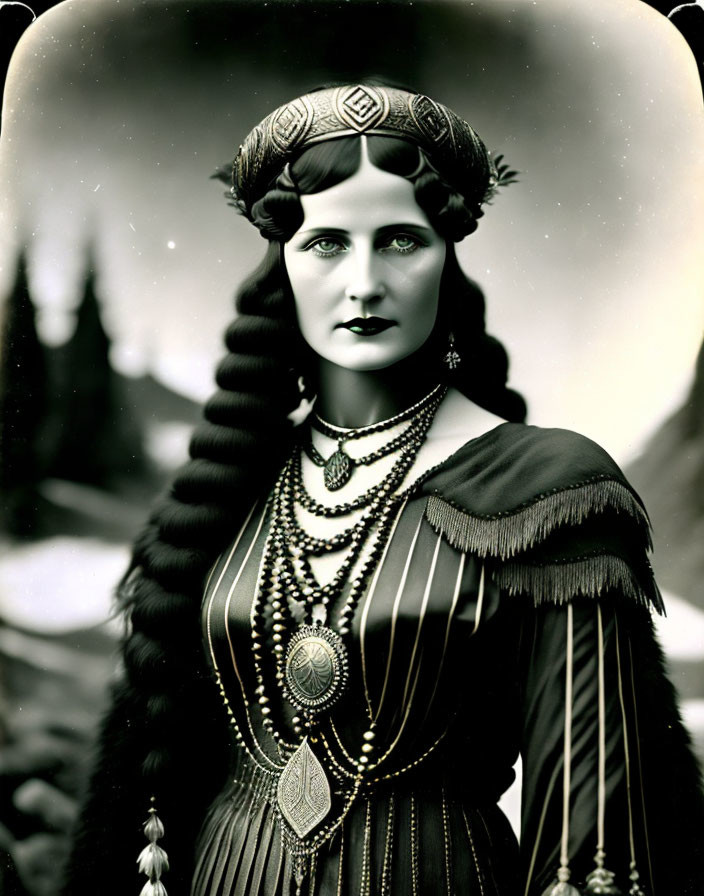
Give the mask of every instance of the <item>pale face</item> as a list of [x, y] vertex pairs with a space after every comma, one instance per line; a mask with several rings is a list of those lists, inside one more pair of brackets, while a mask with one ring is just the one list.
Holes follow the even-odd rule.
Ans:
[[415, 200], [413, 185], [405, 178], [379, 170], [368, 161], [363, 139], [363, 161], [355, 174], [341, 183], [319, 193], [300, 196], [305, 219], [299, 229], [284, 246], [284, 258], [295, 301], [298, 323], [304, 340], [317, 355], [341, 367], [362, 372], [386, 368], [413, 354], [428, 340], [437, 316], [440, 282], [446, 254], [446, 245]]

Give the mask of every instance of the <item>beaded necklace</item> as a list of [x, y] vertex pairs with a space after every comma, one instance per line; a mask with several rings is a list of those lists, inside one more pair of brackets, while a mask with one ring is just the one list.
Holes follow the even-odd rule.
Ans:
[[[263, 727], [278, 752], [272, 759], [259, 742], [247, 713], [247, 726], [253, 742], [250, 749], [229, 705], [228, 710], [237, 742], [268, 781], [271, 805], [282, 824], [283, 839], [291, 857], [299, 894], [310, 861], [320, 847], [341, 825], [362, 786], [363, 776], [372, 766], [376, 723], [372, 719], [363, 735], [359, 758], [347, 757], [354, 771], [331, 767], [330, 772], [353, 780], [337, 818], [323, 825], [332, 807], [331, 788], [324, 768], [312, 747], [321, 740], [332, 762], [333, 758], [320, 724], [321, 718], [344, 693], [348, 679], [348, 642], [356, 608], [384, 551], [402, 498], [396, 494], [415, 460], [447, 387], [440, 386], [403, 414], [365, 428], [363, 433], [380, 432], [410, 419], [402, 441], [397, 437], [389, 442], [401, 453], [385, 477], [356, 500], [331, 507], [317, 503], [305, 488], [302, 476], [302, 445], [296, 446], [275, 484], [270, 501], [270, 525], [259, 570], [257, 587], [250, 614], [252, 651], [257, 686], [255, 691]], [[288, 743], [274, 725], [263, 665], [268, 635], [265, 610], [270, 606], [276, 685], [297, 714], [292, 721], [294, 733], [301, 738], [298, 744]], [[295, 509], [300, 506], [319, 518], [334, 518], [362, 509], [361, 517], [343, 531], [329, 538], [312, 537], [298, 522]], [[312, 570], [309, 558], [345, 549], [349, 549], [331, 581], [320, 586]], [[392, 452], [385, 446], [378, 458]]]
[[[337, 448], [326, 460], [310, 442], [305, 449], [311, 461], [324, 469], [324, 485], [330, 491], [337, 490], [347, 484], [356, 466], [369, 465], [405, 446], [412, 440], [417, 426], [428, 415], [431, 421], [438, 404], [438, 397], [445, 394], [447, 388], [439, 384], [434, 390], [410, 407], [390, 418], [356, 429], [338, 427], [322, 419], [316, 412], [313, 416], [312, 425], [317, 431], [337, 441]], [[412, 424], [385, 445], [365, 456], [358, 458], [353, 458], [344, 451], [344, 443], [372, 434], [386, 431], [399, 424], [412, 419]]]

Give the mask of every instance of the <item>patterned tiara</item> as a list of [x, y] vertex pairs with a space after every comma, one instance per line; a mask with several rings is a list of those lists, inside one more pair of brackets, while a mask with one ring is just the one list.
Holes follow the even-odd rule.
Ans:
[[291, 160], [311, 145], [345, 136], [376, 135], [402, 138], [418, 145], [427, 156], [430, 163], [463, 197], [468, 207], [477, 209], [494, 195], [497, 186], [511, 181], [505, 177], [507, 165], [498, 171], [483, 143], [471, 126], [449, 109], [424, 95], [390, 87], [357, 84], [319, 90], [299, 97], [276, 109], [251, 131], [239, 149], [232, 172], [232, 195], [236, 207], [252, 221], [252, 207]]

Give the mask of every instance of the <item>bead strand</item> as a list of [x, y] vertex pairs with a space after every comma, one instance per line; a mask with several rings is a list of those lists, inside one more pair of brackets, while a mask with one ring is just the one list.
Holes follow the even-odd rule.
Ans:
[[[413, 439], [419, 424], [434, 413], [435, 408], [431, 405], [422, 409], [417, 415], [415, 419], [410, 422], [409, 426], [387, 443], [369, 454], [361, 457], [348, 457], [353, 466], [370, 465], [385, 457], [408, 444]], [[328, 462], [316, 448], [310, 441], [304, 445], [305, 452], [313, 463], [320, 467], [324, 467]], [[338, 444], [338, 450], [342, 448], [345, 442], [352, 440], [355, 436], [337, 436]], [[360, 433], [359, 429], [351, 432]], [[361, 433], [365, 436], [370, 433]]]
[[413, 405], [392, 417], [360, 428], [349, 428], [339, 427], [324, 420], [314, 412], [312, 425], [321, 433], [335, 439], [342, 435], [348, 440], [383, 431], [409, 419], [428, 404], [432, 403], [436, 399], [441, 400], [441, 396], [445, 393], [446, 387], [441, 384]]

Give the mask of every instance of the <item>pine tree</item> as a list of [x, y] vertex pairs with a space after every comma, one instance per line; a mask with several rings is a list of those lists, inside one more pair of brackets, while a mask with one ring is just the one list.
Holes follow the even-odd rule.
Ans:
[[82, 300], [77, 312], [76, 326], [72, 337], [59, 353], [55, 378], [57, 399], [52, 425], [55, 448], [50, 470], [52, 476], [110, 488], [116, 475], [138, 472], [144, 462], [140, 436], [129, 412], [123, 405], [119, 381], [109, 362], [110, 341], [102, 323], [99, 303], [96, 295], [94, 265], [89, 258]]
[[23, 253], [18, 258], [15, 282], [1, 312], [2, 325], [0, 347], [0, 515], [3, 526], [14, 535], [27, 536], [35, 533], [37, 524], [37, 485], [43, 474], [43, 465], [38, 442], [46, 405], [46, 370], [44, 350], [38, 338], [35, 323], [35, 310], [30, 296], [27, 278], [25, 257]]

